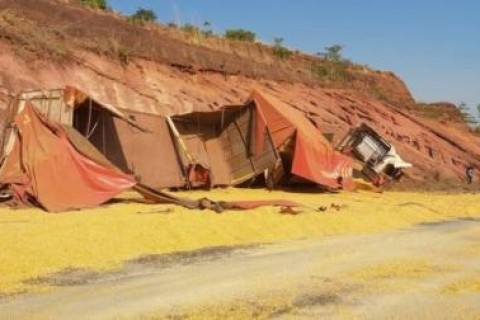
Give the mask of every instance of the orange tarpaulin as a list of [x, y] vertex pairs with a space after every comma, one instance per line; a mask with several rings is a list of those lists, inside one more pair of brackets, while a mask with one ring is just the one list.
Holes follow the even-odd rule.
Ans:
[[71, 144], [63, 127], [48, 120], [42, 116], [38, 112], [31, 104], [27, 103], [24, 109], [16, 115], [13, 123], [16, 129], [9, 142], [10, 150], [0, 170], [0, 184], [9, 185], [14, 195], [15, 200], [24, 203], [38, 204], [46, 210], [55, 212], [95, 206], [105, 202], [121, 192], [137, 184], [134, 178], [117, 170], [100, 164], [78, 152]]
[[262, 150], [262, 138], [268, 127], [274, 144], [277, 149], [281, 148], [287, 140], [294, 139], [295, 143], [291, 173], [304, 179], [326, 186], [333, 188], [345, 187], [349, 189], [352, 184], [352, 160], [348, 157], [334, 150], [328, 141], [319, 129], [314, 126], [302, 112], [285, 103], [281, 102], [274, 98], [258, 91], [253, 91], [250, 97], [250, 102], [254, 103], [259, 114], [257, 119], [256, 138], [257, 143], [256, 150]]

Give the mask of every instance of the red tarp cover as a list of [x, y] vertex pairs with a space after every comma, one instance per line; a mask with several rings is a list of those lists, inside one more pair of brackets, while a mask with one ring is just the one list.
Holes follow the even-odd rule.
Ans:
[[257, 124], [256, 132], [257, 138], [257, 150], [261, 150], [263, 147], [261, 143], [267, 127], [270, 131], [275, 148], [280, 148], [289, 138], [295, 138], [295, 147], [291, 172], [297, 176], [316, 183], [333, 188], [345, 187], [349, 189], [352, 184], [352, 160], [348, 157], [334, 150], [328, 141], [323, 135], [321, 131], [313, 125], [301, 111], [270, 96], [264, 94], [254, 90], [251, 95], [250, 99], [255, 105], [259, 114]]
[[15, 116], [14, 123], [17, 129], [13, 139], [13, 149], [7, 156], [0, 172], [0, 184], [10, 184], [16, 200], [25, 203], [35, 201], [48, 211], [55, 212], [95, 206], [105, 202], [121, 192], [135, 185], [134, 178], [119, 171], [99, 164], [79, 153], [72, 145], [62, 127], [49, 121], [39, 114], [31, 104], [27, 103], [22, 111]]

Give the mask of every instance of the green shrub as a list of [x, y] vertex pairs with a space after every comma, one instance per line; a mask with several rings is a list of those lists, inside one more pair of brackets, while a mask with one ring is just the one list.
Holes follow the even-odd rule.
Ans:
[[311, 69], [312, 74], [322, 80], [327, 81], [340, 83], [344, 83], [350, 81], [351, 81], [352, 77], [348, 70], [348, 64], [343, 62], [324, 61], [314, 64]]
[[144, 24], [142, 23], [150, 22], [154, 22], [158, 19], [154, 11], [150, 9], [138, 8], [136, 12], [129, 17], [129, 20], [135, 23]]
[[274, 55], [280, 58], [281, 59], [287, 59], [292, 55], [292, 51], [285, 47], [274, 47], [273, 51]]
[[256, 34], [248, 30], [242, 29], [227, 29], [225, 32], [225, 38], [232, 40], [242, 41], [251, 42], [255, 42], [256, 38]]
[[292, 55], [292, 51], [282, 45], [284, 40], [283, 38], [274, 38], [273, 54], [281, 59], [287, 59]]
[[121, 47], [117, 49], [117, 53], [119, 61], [125, 66], [129, 64], [132, 54], [133, 56], [133, 51], [130, 49], [125, 47]]
[[319, 78], [324, 79], [326, 79], [328, 76], [330, 72], [329, 68], [327, 66], [320, 64], [314, 64], [311, 69], [311, 72]]
[[[323, 61], [317, 63], [312, 66], [311, 72], [320, 79], [323, 80], [340, 83], [344, 83], [352, 80], [352, 77], [348, 69], [351, 64], [350, 60], [343, 58], [342, 52], [343, 46], [336, 44], [331, 46], [325, 47], [325, 51], [315, 54], [323, 59]], [[378, 92], [374, 89], [372, 93], [377, 97], [383, 96], [383, 92]]]
[[108, 9], [108, 5], [107, 0], [80, 0], [81, 3], [95, 9], [107, 10]]
[[181, 30], [185, 32], [190, 34], [194, 34], [199, 32], [199, 28], [189, 23], [185, 23], [181, 28]]
[[388, 95], [386, 94], [384, 89], [380, 87], [376, 86], [373, 86], [370, 88], [370, 92], [376, 99], [381, 100], [386, 100], [388, 97]]

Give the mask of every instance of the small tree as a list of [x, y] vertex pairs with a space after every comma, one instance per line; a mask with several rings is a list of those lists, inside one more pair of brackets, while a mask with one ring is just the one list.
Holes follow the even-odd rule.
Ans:
[[89, 6], [92, 8], [97, 9], [106, 10], [108, 9], [108, 5], [107, 0], [80, 0], [82, 4]]
[[192, 34], [198, 34], [199, 30], [198, 27], [197, 27], [190, 23], [185, 23], [181, 28], [181, 30], [187, 33]]
[[[325, 47], [323, 52], [318, 52], [315, 54], [325, 60], [317, 63], [312, 66], [312, 73], [320, 79], [335, 82], [341, 82], [343, 83], [348, 81], [352, 78], [348, 70], [348, 66], [351, 62], [347, 59], [344, 58], [342, 54], [343, 46], [338, 44], [335, 44], [330, 46]], [[377, 98], [384, 95], [377, 88], [373, 88], [372, 92]]]
[[205, 37], [209, 37], [213, 35], [213, 31], [212, 31], [210, 22], [209, 21], [205, 21], [203, 24], [202, 29], [202, 33]]
[[238, 28], [240, 29], [227, 29], [225, 33], [225, 38], [232, 40], [242, 41], [251, 42], [255, 42], [256, 38], [256, 34], [248, 30], [242, 29]]
[[469, 109], [466, 103], [464, 102], [460, 102], [457, 107], [464, 122], [467, 124], [471, 126], [475, 126], [478, 122], [475, 118], [469, 111]]
[[325, 51], [317, 53], [317, 55], [318, 55], [329, 61], [338, 62], [340, 62], [344, 60], [342, 56], [343, 45], [335, 44], [334, 45], [325, 47]]
[[136, 12], [129, 17], [129, 18], [132, 22], [139, 23], [154, 22], [157, 20], [157, 16], [153, 10], [149, 9], [142, 8], [138, 8]]
[[283, 46], [284, 39], [280, 37], [276, 37], [275, 39], [274, 37], [274, 42], [273, 51], [274, 55], [275, 55], [281, 59], [285, 59], [289, 58], [292, 54], [292, 51], [291, 51], [287, 48]]

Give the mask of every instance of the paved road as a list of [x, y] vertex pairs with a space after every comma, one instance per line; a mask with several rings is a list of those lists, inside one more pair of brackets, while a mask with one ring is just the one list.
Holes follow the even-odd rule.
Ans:
[[200, 254], [166, 259], [152, 257], [127, 266], [122, 272], [101, 276], [82, 275], [87, 279], [83, 285], [74, 285], [77, 281], [68, 282], [68, 277], [79, 279], [79, 274], [65, 275], [55, 283], [64, 285], [50, 294], [17, 296], [14, 300], [0, 302], [0, 319], [91, 319], [128, 318], [140, 315], [172, 316], [200, 312], [217, 312], [229, 307], [235, 317], [235, 310], [250, 309], [251, 314], [271, 317], [318, 318], [373, 318], [377, 319], [406, 318], [425, 319], [480, 318], [480, 221], [460, 220], [452, 222], [418, 226], [393, 232], [369, 235], [322, 238], [317, 240], [301, 240], [230, 251], [223, 249], [205, 251]]

